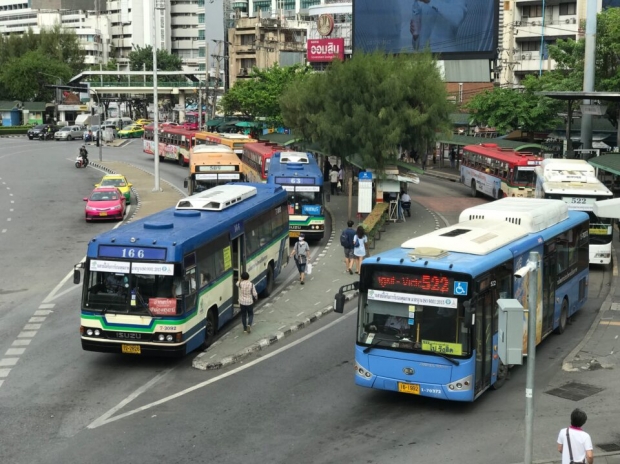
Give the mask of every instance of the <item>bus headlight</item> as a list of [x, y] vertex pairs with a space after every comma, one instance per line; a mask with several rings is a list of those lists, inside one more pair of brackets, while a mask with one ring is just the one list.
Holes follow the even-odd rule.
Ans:
[[452, 391], [463, 391], [470, 390], [472, 386], [471, 382], [472, 380], [472, 376], [467, 376], [466, 378], [460, 379], [457, 380], [448, 384], [447, 387]]
[[611, 257], [611, 253], [600, 252], [595, 254], [595, 258], [609, 258]]
[[153, 340], [158, 342], [167, 343], [179, 343], [183, 341], [182, 332], [176, 332], [174, 333], [158, 333], [154, 334]]
[[356, 375], [359, 375], [366, 378], [370, 378], [372, 375], [372, 374], [361, 366], [359, 364], [355, 363], [355, 367]]

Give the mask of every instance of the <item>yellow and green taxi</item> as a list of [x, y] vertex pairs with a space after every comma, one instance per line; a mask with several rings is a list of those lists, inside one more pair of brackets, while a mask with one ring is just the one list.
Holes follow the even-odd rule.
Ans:
[[95, 187], [116, 187], [124, 195], [127, 204], [130, 204], [131, 190], [132, 184], [128, 182], [125, 176], [118, 174], [106, 174], [98, 184], [95, 184]]
[[117, 132], [120, 138], [139, 138], [143, 136], [144, 132], [144, 128], [137, 124], [133, 124], [135, 125], [130, 125]]
[[151, 124], [154, 122], [150, 119], [139, 119], [136, 121], [136, 125], [143, 126], [143, 127], [147, 125]]

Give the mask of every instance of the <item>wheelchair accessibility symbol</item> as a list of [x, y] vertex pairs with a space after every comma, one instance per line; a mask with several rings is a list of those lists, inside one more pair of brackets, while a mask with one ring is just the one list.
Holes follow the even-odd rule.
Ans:
[[454, 284], [454, 295], [467, 295], [468, 291], [468, 284], [467, 282], [455, 281]]

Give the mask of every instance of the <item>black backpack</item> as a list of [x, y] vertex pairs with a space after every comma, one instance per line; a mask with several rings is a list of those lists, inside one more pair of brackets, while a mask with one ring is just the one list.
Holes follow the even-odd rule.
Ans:
[[340, 239], [340, 245], [346, 248], [351, 248], [351, 244], [349, 238], [349, 236], [346, 229], [344, 229], [341, 234]]

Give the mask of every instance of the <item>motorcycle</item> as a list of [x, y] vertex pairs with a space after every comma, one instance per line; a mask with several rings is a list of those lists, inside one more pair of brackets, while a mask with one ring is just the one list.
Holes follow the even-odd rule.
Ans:
[[45, 132], [40, 132], [38, 138], [41, 141], [52, 140], [54, 136], [53, 133]]
[[76, 157], [75, 166], [77, 168], [85, 168], [88, 166], [89, 162], [88, 158], [83, 158], [82, 155], [78, 155], [77, 159]]
[[411, 213], [410, 210], [411, 206], [411, 202], [401, 202], [401, 206], [403, 210], [404, 213], [409, 217], [411, 217]]

